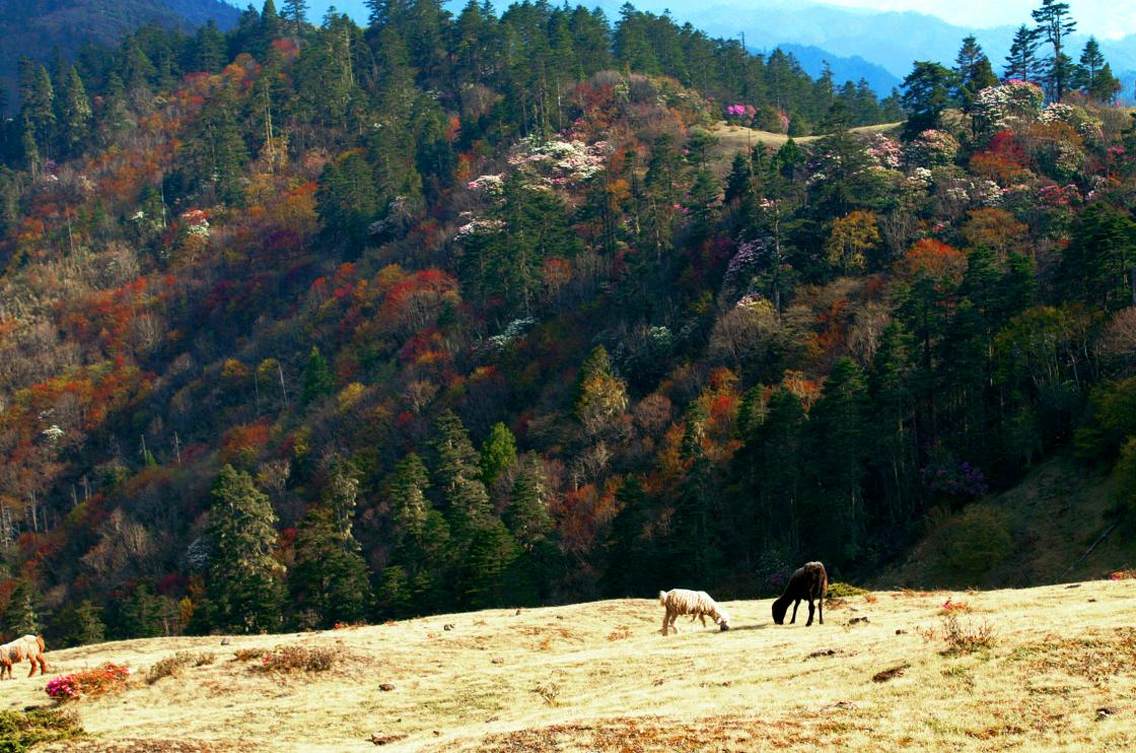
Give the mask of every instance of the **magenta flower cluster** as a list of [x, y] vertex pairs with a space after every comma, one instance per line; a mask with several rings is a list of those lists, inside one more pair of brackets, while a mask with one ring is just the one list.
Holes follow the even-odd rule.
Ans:
[[737, 103], [726, 106], [726, 115], [734, 117], [746, 117], [751, 118], [756, 115], [756, 108], [752, 105]]
[[46, 693], [52, 698], [59, 701], [64, 701], [71, 700], [78, 697], [81, 693], [79, 681], [74, 675], [69, 674], [56, 677], [49, 681], [45, 689]]

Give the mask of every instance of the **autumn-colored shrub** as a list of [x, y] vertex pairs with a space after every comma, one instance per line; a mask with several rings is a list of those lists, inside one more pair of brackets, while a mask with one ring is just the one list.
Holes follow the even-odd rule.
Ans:
[[337, 651], [329, 647], [310, 647], [295, 645], [287, 645], [276, 647], [262, 656], [260, 664], [253, 669], [265, 672], [322, 672], [331, 669], [337, 657]]
[[63, 702], [83, 697], [95, 697], [124, 690], [131, 673], [129, 667], [108, 662], [99, 667], [56, 677], [48, 682], [44, 692], [57, 701]]

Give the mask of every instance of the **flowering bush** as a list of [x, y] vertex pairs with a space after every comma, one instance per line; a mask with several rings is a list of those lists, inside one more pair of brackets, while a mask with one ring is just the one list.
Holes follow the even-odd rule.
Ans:
[[929, 129], [920, 133], [917, 138], [907, 144], [904, 151], [905, 161], [912, 166], [932, 167], [953, 164], [958, 154], [960, 145], [956, 138], [947, 132], [934, 129]]
[[1040, 87], [1030, 82], [1013, 79], [999, 85], [985, 88], [978, 93], [973, 108], [973, 117], [977, 132], [981, 135], [988, 137], [1001, 130], [1013, 129], [1038, 119], [1044, 99], [1044, 95]]
[[57, 701], [63, 702], [82, 697], [93, 697], [123, 690], [131, 673], [129, 667], [108, 662], [97, 668], [59, 676], [48, 682], [44, 692]]
[[879, 167], [890, 169], [897, 169], [902, 165], [903, 151], [902, 145], [897, 141], [882, 134], [875, 134], [870, 141], [867, 153]]
[[602, 171], [611, 148], [607, 141], [598, 141], [590, 145], [582, 141], [557, 139], [541, 140], [534, 137], [527, 137], [519, 142], [510, 153], [507, 159], [510, 165], [531, 175], [547, 185], [565, 185], [586, 181]]

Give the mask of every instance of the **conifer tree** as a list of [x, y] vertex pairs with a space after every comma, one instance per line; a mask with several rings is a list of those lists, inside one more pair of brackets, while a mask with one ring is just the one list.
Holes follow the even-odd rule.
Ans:
[[1022, 24], [1016, 31], [1007, 57], [1003, 69], [1003, 76], [1007, 79], [1014, 79], [1031, 82], [1036, 82], [1039, 77], [1039, 67], [1040, 63], [1037, 56], [1038, 43], [1038, 33], [1036, 29], [1032, 29]]
[[327, 361], [318, 348], [314, 345], [309, 353], [309, 357], [302, 376], [301, 401], [306, 406], [321, 398], [330, 394], [334, 391], [334, 379]]
[[307, 15], [309, 8], [307, 0], [284, 0], [282, 7], [282, 16], [292, 23], [292, 34], [297, 35], [302, 33], [303, 29], [307, 22]]
[[491, 513], [489, 498], [481, 476], [478, 456], [459, 417], [448, 409], [436, 420], [432, 445], [435, 457], [434, 474], [438, 489], [445, 503], [447, 515], [456, 536], [468, 539], [473, 530], [483, 527], [490, 521]]
[[401, 536], [416, 538], [422, 534], [430, 511], [430, 504], [424, 493], [429, 485], [428, 472], [424, 464], [417, 454], [409, 453], [396, 466], [386, 485], [388, 498], [390, 502], [393, 522], [397, 533]]
[[1073, 61], [1065, 51], [1066, 38], [1076, 30], [1076, 21], [1070, 16], [1068, 3], [1057, 0], [1042, 0], [1041, 6], [1032, 11], [1031, 15], [1037, 24], [1036, 29], [1039, 35], [1047, 41], [1051, 48], [1051, 53], [1046, 63], [1045, 70], [1047, 85], [1053, 101], [1061, 101], [1068, 90], [1075, 71]]
[[74, 66], [70, 66], [65, 77], [61, 100], [61, 121], [63, 132], [63, 145], [68, 154], [74, 154], [86, 141], [89, 135], [92, 109], [82, 80]]
[[524, 462], [516, 477], [511, 490], [509, 504], [503, 515], [503, 520], [516, 541], [524, 550], [530, 551], [548, 536], [552, 527], [552, 520], [547, 507], [547, 493], [544, 479], [537, 464], [539, 461], [534, 458]]
[[486, 487], [491, 490], [498, 478], [516, 462], [517, 458], [516, 441], [512, 433], [504, 423], [498, 422], [491, 428], [490, 433], [482, 446], [480, 456], [481, 478]]
[[295, 543], [296, 561], [289, 573], [289, 585], [295, 610], [307, 626], [327, 628], [341, 622], [347, 623], [360, 621], [367, 616], [373, 601], [367, 567], [350, 526], [345, 529], [333, 502], [325, 502], [311, 507], [299, 524]]
[[206, 585], [214, 626], [221, 629], [250, 633], [270, 631], [280, 627], [283, 596], [281, 581], [282, 566], [272, 554], [278, 537], [275, 528], [277, 518], [267, 496], [258, 489], [249, 474], [226, 465], [221, 470], [213, 486], [208, 529], [212, 550], [208, 566]]
[[997, 78], [993, 72], [990, 61], [972, 34], [964, 39], [956, 59], [955, 72], [957, 80], [957, 97], [965, 112], [969, 112], [979, 91], [998, 83]]
[[20, 580], [11, 594], [8, 605], [3, 614], [3, 630], [10, 640], [30, 634], [35, 635], [40, 634], [39, 619], [35, 604], [33, 587], [25, 581]]

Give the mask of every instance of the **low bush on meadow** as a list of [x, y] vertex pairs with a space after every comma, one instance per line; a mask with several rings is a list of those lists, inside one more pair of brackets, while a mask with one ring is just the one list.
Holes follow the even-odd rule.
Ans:
[[64, 702], [83, 697], [94, 697], [124, 691], [131, 672], [128, 667], [108, 662], [96, 668], [58, 676], [49, 681], [44, 691], [57, 702]]
[[82, 736], [84, 732], [74, 712], [55, 708], [43, 708], [25, 712], [9, 710], [0, 712], [0, 753], [26, 753], [34, 744], [71, 739]]
[[331, 669], [337, 657], [337, 653], [334, 649], [326, 647], [309, 647], [293, 645], [291, 646], [278, 646], [261, 657], [260, 665], [256, 669], [265, 672], [321, 672]]

